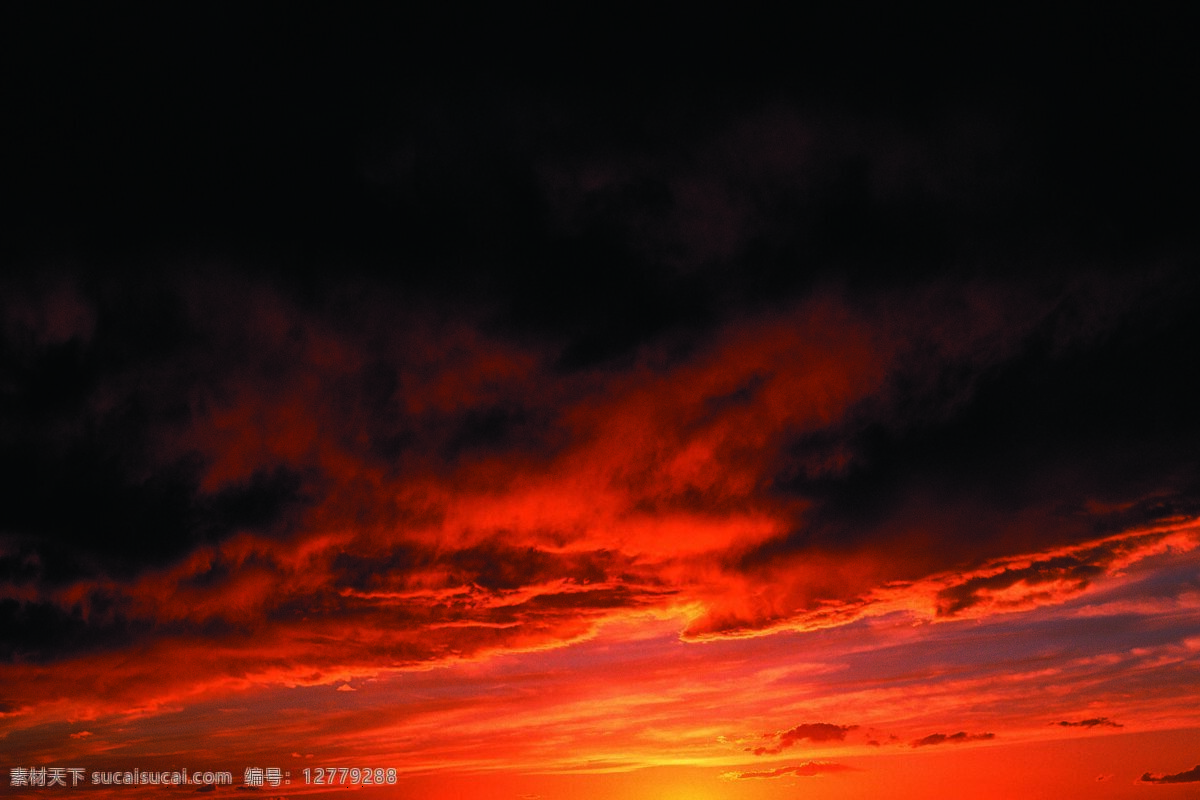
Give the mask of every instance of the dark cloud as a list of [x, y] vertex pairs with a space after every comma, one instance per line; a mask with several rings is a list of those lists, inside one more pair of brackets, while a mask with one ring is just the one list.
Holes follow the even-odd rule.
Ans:
[[770, 755], [777, 754], [801, 741], [821, 742], [838, 741], [843, 741], [848, 732], [857, 728], [856, 725], [845, 726], [826, 723], [804, 723], [782, 732], [763, 734], [763, 738], [773, 740], [773, 745], [748, 748], [756, 755]]
[[1074, 722], [1068, 721], [1062, 721], [1053, 724], [1063, 727], [1083, 727], [1087, 728], [1102, 727], [1112, 727], [1119, 728], [1124, 726], [1113, 721], [1106, 717], [1100, 717], [1098, 718], [1092, 718]]
[[[931, 52], [954, 49], [955, 75], [912, 56], [925, 48], [887, 33], [865, 34], [856, 20], [850, 41], [837, 45], [814, 33], [800, 58], [764, 44], [755, 58], [718, 70], [705, 64], [706, 45], [678, 43], [680, 57], [663, 59], [659, 38], [639, 56], [635, 46], [620, 63], [540, 41], [528, 49], [535, 64], [556, 63], [558, 70], [514, 68], [487, 38], [468, 52], [498, 65], [487, 78], [447, 58], [436, 71], [419, 69], [390, 45], [399, 20], [294, 20], [295, 38], [269, 45], [214, 16], [193, 18], [194, 36], [170, 36], [171, 45], [130, 36], [117, 18], [24, 25], [9, 50], [36, 79], [15, 93], [19, 158], [9, 176], [24, 205], [5, 233], [24, 254], [63, 247], [106, 262], [200, 253], [258, 262], [318, 288], [330, 268], [386, 278], [420, 294], [498, 302], [504, 324], [570, 338], [569, 367], [616, 357], [665, 330], [702, 323], [730, 302], [756, 304], [805, 292], [822, 277], [848, 274], [864, 283], [912, 280], [965, 263], [999, 260], [1033, 271], [1033, 255], [1070, 253], [1107, 236], [1136, 253], [1189, 230], [1178, 209], [1197, 164], [1187, 145], [1194, 124], [1178, 110], [1166, 82], [1133, 53], [1127, 59], [1083, 58], [1074, 79], [1055, 82], [1058, 47], [1018, 25], [1027, 67], [996, 73], [1016, 31], [972, 34], [971, 47], [940, 40]], [[1149, 40], [1186, 65], [1195, 59], [1169, 26]], [[223, 69], [199, 66], [213, 41], [229, 54]], [[92, 40], [98, 26], [124, 55], [116, 59]], [[881, 59], [892, 67], [887, 77], [865, 66]], [[270, 22], [246, 13], [245, 31]], [[1138, 147], [1153, 130], [1158, 148]], [[160, 65], [153, 77], [138, 67], [146, 62]], [[167, 89], [192, 86], [185, 98]], [[1103, 96], [1082, 89], [1105, 84]]]
[[920, 747], [934, 745], [963, 743], [973, 741], [982, 741], [994, 739], [996, 734], [990, 733], [969, 734], [961, 731], [956, 733], [948, 735], [940, 733], [931, 734], [911, 742], [911, 747]]
[[722, 776], [730, 780], [768, 779], [792, 776], [811, 777], [850, 771], [855, 771], [855, 768], [843, 764], [832, 762], [810, 761], [794, 766], [783, 767], [771, 770], [761, 771], [733, 772], [726, 773]]
[[5, 389], [0, 399], [0, 475], [14, 491], [0, 516], [0, 536], [13, 540], [25, 555], [22, 578], [60, 584], [85, 575], [108, 571], [125, 577], [175, 560], [203, 542], [219, 540], [242, 530], [278, 535], [306, 500], [313, 476], [276, 463], [231, 485], [207, 492], [200, 481], [208, 465], [204, 455], [193, 449], [164, 446], [195, 421], [191, 402], [201, 385], [215, 389], [242, 360], [233, 350], [218, 355], [185, 311], [185, 297], [173, 280], [156, 277], [125, 290], [86, 277], [76, 281], [71, 301], [88, 310], [88, 335], [61, 340], [82, 324], [59, 320], [60, 290], [26, 293], [16, 302], [21, 317], [46, 330], [6, 330], [0, 340], [0, 368], [5, 376]]
[[127, 646], [137, 638], [146, 636], [153, 624], [142, 620], [129, 621], [119, 612], [86, 619], [79, 605], [67, 610], [51, 602], [22, 601], [12, 598], [0, 598], [0, 662], [41, 662], [66, 654], [78, 654], [101, 649], [110, 650]]
[[1200, 764], [1190, 770], [1173, 774], [1153, 775], [1147, 771], [1140, 777], [1139, 782], [1144, 783], [1167, 784], [1200, 782]]
[[[1190, 310], [1200, 299], [1197, 283], [1176, 278], [1159, 283], [1081, 283], [1047, 284], [1023, 298], [996, 293], [946, 295], [937, 303], [947, 314], [940, 327], [911, 332], [912, 348], [899, 352], [886, 390], [862, 404], [836, 426], [799, 435], [781, 459], [775, 485], [779, 491], [816, 504], [807, 524], [786, 540], [751, 555], [749, 564], [808, 546], [854, 548], [864, 540], [908, 535], [897, 521], [925, 511], [919, 504], [950, 510], [969, 502], [975, 521], [971, 537], [947, 537], [946, 547], [959, 548], [964, 559], [1009, 547], [1013, 532], [1004, 521], [1021, 512], [1039, 510], [1065, 541], [1094, 535], [1102, 526], [1134, 522], [1126, 512], [1118, 521], [1084, 513], [1090, 501], [1126, 510], [1141, 503], [1143, 523], [1153, 516], [1193, 511], [1200, 466], [1192, 455], [1200, 430], [1180, 399], [1153, 390], [1158, 378], [1186, 359], [1179, 342], [1200, 334]], [[1007, 321], [1001, 328], [980, 327], [984, 308]], [[978, 308], [975, 323], [959, 323], [954, 306]], [[1081, 306], [1107, 309], [1091, 322]], [[1120, 464], [1147, 478], [1131, 480]]]

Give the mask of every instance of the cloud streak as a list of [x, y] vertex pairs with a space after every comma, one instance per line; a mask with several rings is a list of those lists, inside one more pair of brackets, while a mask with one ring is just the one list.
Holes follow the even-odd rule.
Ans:
[[985, 733], [969, 734], [963, 731], [951, 734], [936, 733], [914, 740], [910, 743], [913, 748], [947, 744], [957, 744], [976, 741], [987, 741], [995, 738], [995, 734], [989, 732]]
[[1061, 727], [1081, 727], [1085, 728], [1106, 727], [1120, 728], [1124, 726], [1115, 722], [1106, 717], [1097, 717], [1074, 722], [1068, 721], [1061, 721], [1055, 724]]
[[810, 761], [797, 765], [762, 771], [728, 772], [723, 774], [722, 778], [729, 780], [746, 780], [771, 779], [785, 777], [815, 777], [852, 771], [855, 769], [847, 765], [833, 762], [817, 761]]

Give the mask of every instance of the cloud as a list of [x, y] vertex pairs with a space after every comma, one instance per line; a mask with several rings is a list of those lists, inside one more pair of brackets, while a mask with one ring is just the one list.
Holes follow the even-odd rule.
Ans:
[[[155, 690], [137, 693], [98, 679], [93, 702], [113, 707], [170, 707], [231, 685], [335, 683], [386, 669], [405, 669], [578, 642], [608, 622], [641, 612], [683, 619], [685, 641], [828, 628], [896, 612], [943, 621], [1037, 608], [1076, 596], [1149, 554], [1198, 546], [1185, 526], [1097, 530], [1178, 509], [1174, 482], [1156, 487], [1158, 506], [1065, 479], [1077, 502], [1050, 501], [1021, 483], [999, 506], [977, 452], [954, 444], [963, 425], [976, 446], [988, 438], [973, 409], [1013, 393], [1032, 415], [1027, 360], [1047, 335], [1065, 355], [1092, 342], [1092, 322], [1068, 325], [1063, 308], [1094, 298], [1119, 319], [1127, 312], [1113, 289], [1036, 291], [999, 282], [881, 289], [878, 297], [825, 287], [782, 299], [760, 314], [733, 307], [689, 328], [640, 336], [616, 359], [562, 361], [575, 340], [549, 331], [521, 337], [481, 309], [462, 305], [434, 312], [383, 282], [365, 280], [320, 300], [264, 279], [217, 272], [202, 279], [179, 272], [130, 296], [78, 289], [80, 312], [36, 348], [1, 342], [16, 362], [12, 402], [28, 424], [5, 427], [0, 469], [14, 488], [0, 524], [0, 656], [14, 673], [37, 662], [65, 697], [78, 689], [81, 658], [104, 658]], [[846, 731], [800, 727], [761, 745], [764, 754]], [[185, 679], [159, 669], [182, 658], [195, 667]], [[146, 655], [137, 663], [118, 658], [130, 647]], [[929, 328], [932, 310], [958, 309]], [[993, 385], [1010, 368], [1017, 388]]]
[[797, 765], [763, 771], [729, 772], [723, 774], [722, 779], [731, 780], [768, 779], [792, 776], [807, 777], [814, 777], [842, 772], [855, 771], [855, 768], [834, 762], [810, 761]]
[[1142, 783], [1168, 784], [1200, 782], [1200, 764], [1190, 770], [1173, 774], [1153, 775], [1148, 772], [1144, 773], [1138, 780]]
[[992, 733], [966, 734], [966, 732], [962, 731], [948, 735], [940, 733], [931, 734], [911, 742], [913, 748], [934, 745], [963, 743], [973, 741], [984, 741], [994, 739], [996, 734]]
[[[1104, 573], [1103, 567], [1093, 563], [1086, 563], [1069, 555], [1039, 562], [1020, 569], [1006, 569], [994, 575], [974, 577], [938, 593], [937, 615], [942, 616], [953, 616], [986, 602], [1001, 606], [1007, 603], [1017, 605], [1046, 592], [1047, 584], [1061, 594], [1080, 592], [1088, 587], [1090, 580]], [[1010, 591], [1019, 585], [1020, 589], [1014, 593]]]
[[774, 745], [746, 749], [751, 751], [756, 755], [770, 755], [777, 754], [799, 742], [805, 740], [815, 742], [844, 741], [847, 732], [856, 729], [858, 725], [844, 726], [827, 723], [808, 723], [801, 724], [782, 732], [763, 734], [763, 738], [774, 740]]
[[[759, 598], [775, 591], [781, 600], [788, 598], [808, 605], [798, 613], [764, 613], [761, 599], [754, 608], [734, 607], [724, 614], [711, 612], [693, 620], [684, 637], [702, 639], [759, 634], [764, 631], [825, 629], [897, 612], [932, 621], [978, 618], [1061, 604], [1088, 590], [1090, 583], [1061, 578], [1061, 564], [1085, 565], [1087, 571], [1111, 580], [1132, 564], [1166, 553], [1188, 553], [1200, 547], [1200, 531], [1193, 520], [1181, 519], [1080, 544], [992, 560], [969, 570], [955, 570], [926, 576], [918, 580], [886, 582], [857, 596], [846, 590], [845, 582], [872, 565], [845, 559], [808, 558], [805, 566], [769, 570], [777, 582], [759, 590]], [[788, 575], [828, 587], [830, 594], [840, 591], [844, 597], [814, 600], [787, 594]], [[957, 608], [947, 607], [947, 597], [959, 597]], [[829, 586], [833, 578], [842, 578], [840, 588]]]
[[[318, 59], [263, 58], [264, 69], [217, 69], [182, 41], [150, 58], [107, 59], [86, 19], [45, 48], [32, 36], [11, 191], [23, 200], [9, 221], [0, 310], [0, 737], [101, 748], [124, 719], [158, 731], [179, 708], [190, 721], [288, 693], [337, 708], [337, 736], [384, 723], [377, 688], [436, 668], [451, 681], [402, 698], [482, 748], [504, 718], [486, 708], [508, 683], [497, 677], [455, 718], [458, 681], [541, 654], [564, 676], [607, 630], [652, 630], [711, 692], [690, 708], [718, 708], [721, 697], [694, 651], [767, 653], [760, 643], [838, 663], [837, 692], [905, 689], [921, 716], [892, 717], [811, 695], [799, 674], [753, 681], [731, 666], [720, 679], [756, 708], [703, 722], [716, 731], [806, 708], [807, 719], [871, 719], [890, 730], [945, 731], [963, 723], [961, 685], [1029, 711], [1028, 725], [1092, 730], [1068, 703], [1033, 709], [1029, 628], [1086, 630], [1087, 621], [1051, 618], [1134, 580], [1125, 574], [1197, 547], [1200, 429], [1193, 396], [1171, 388], [1198, 383], [1199, 285], [1187, 272], [1197, 237], [1186, 212], [1196, 161], [1171, 80], [1131, 80], [1110, 57], [1093, 92], [1058, 81], [964, 81], [961, 71], [868, 70], [747, 68], [625, 82], [549, 79], [416, 91], [365, 38], [328, 61], [394, 85], [324, 75]], [[1091, 607], [1109, 662], [1094, 665], [1096, 706], [1125, 719], [1133, 698], [1172, 692], [1190, 648], [1130, 604]], [[763, 754], [862, 742], [851, 727], [812, 722], [748, 743]], [[397, 726], [385, 741], [420, 761], [439, 738]], [[869, 634], [887, 653], [875, 664], [837, 644]], [[563, 716], [563, 741], [524, 745], [573, 752], [581, 713]], [[628, 680], [655, 686], [657, 664], [640, 660]], [[299, 704], [249, 732], [312, 715]], [[287, 750], [333, 754], [300, 732]], [[1186, 598], [1161, 612], [1181, 621], [1195, 609]], [[665, 755], [663, 763], [703, 763], [705, 752]], [[644, 729], [683, 750], [669, 724]], [[512, 681], [538, 698], [546, 676]], [[1137, 714], [1149, 726], [1187, 714]], [[97, 736], [68, 740], [81, 721]], [[1056, 662], [1076, 682], [1084, 667]]]
[[1061, 721], [1053, 724], [1063, 727], [1083, 727], [1087, 728], [1102, 727], [1112, 727], [1119, 728], [1124, 726], [1113, 721], [1106, 717], [1100, 717], [1098, 718], [1092, 718], [1074, 722], [1066, 721]]

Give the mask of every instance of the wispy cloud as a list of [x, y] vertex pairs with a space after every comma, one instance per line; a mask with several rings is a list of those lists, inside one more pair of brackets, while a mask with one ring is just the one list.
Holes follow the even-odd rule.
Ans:
[[769, 779], [793, 776], [804, 777], [814, 777], [851, 771], [856, 769], [841, 763], [818, 761], [810, 761], [797, 765], [762, 771], [728, 772], [723, 774], [722, 778], [729, 780], [740, 780]]

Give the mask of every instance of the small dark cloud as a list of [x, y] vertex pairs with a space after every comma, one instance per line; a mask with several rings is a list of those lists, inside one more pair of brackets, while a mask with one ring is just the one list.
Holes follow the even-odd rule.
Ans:
[[1115, 722], [1106, 717], [1098, 717], [1075, 722], [1067, 721], [1061, 721], [1053, 724], [1063, 727], [1082, 727], [1086, 728], [1103, 727], [1109, 727], [1120, 728], [1124, 725]]
[[939, 733], [932, 734], [916, 740], [911, 743], [911, 747], [920, 747], [934, 745], [939, 745], [949, 743], [961, 743], [971, 741], [981, 741], [995, 739], [995, 734], [991, 733], [970, 734], [961, 731], [950, 735]]
[[1197, 766], [1187, 771], [1173, 774], [1161, 775], [1153, 775], [1147, 771], [1140, 777], [1139, 782], [1144, 783], [1165, 784], [1188, 783], [1193, 783], [1200, 782], [1200, 765]]
[[773, 745], [748, 748], [756, 755], [772, 755], [777, 754], [803, 740], [814, 742], [843, 741], [847, 732], [856, 729], [856, 725], [844, 726], [827, 723], [810, 723], [798, 725], [786, 731], [764, 734], [763, 737], [774, 741]]
[[725, 773], [722, 777], [730, 780], [767, 779], [791, 776], [812, 777], [828, 774], [850, 771], [856, 771], [854, 767], [833, 762], [810, 761], [797, 765], [762, 771], [736, 772]]

